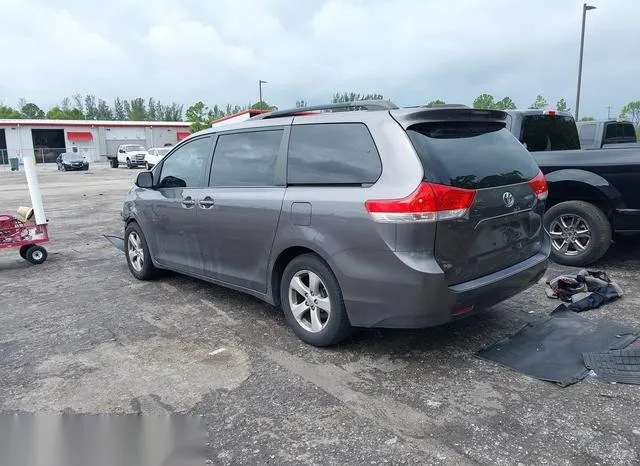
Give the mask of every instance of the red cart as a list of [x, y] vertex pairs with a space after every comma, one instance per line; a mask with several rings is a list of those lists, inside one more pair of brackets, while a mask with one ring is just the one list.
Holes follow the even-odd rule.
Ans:
[[40, 245], [49, 241], [47, 224], [39, 225], [31, 225], [16, 217], [6, 214], [0, 214], [0, 249], [13, 248], [19, 248], [20, 257], [34, 264], [41, 264], [47, 259], [47, 250]]

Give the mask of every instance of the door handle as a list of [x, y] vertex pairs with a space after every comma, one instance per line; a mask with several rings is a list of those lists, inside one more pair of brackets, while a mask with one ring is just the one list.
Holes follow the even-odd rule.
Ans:
[[201, 208], [208, 209], [214, 206], [214, 200], [209, 196], [207, 196], [200, 201], [199, 200], [199, 204]]
[[195, 204], [195, 202], [192, 197], [188, 196], [182, 200], [182, 205], [186, 208], [190, 208], [194, 206]]

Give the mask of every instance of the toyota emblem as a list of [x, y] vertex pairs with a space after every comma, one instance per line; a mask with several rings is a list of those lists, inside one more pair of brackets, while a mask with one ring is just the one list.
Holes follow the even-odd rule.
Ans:
[[504, 203], [506, 207], [511, 207], [513, 206], [515, 202], [515, 198], [512, 193], [508, 192], [505, 192], [502, 197]]

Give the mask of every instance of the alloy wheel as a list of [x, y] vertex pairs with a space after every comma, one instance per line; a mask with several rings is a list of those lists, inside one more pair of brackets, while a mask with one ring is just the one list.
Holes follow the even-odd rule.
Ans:
[[585, 251], [589, 247], [591, 240], [591, 232], [588, 224], [581, 216], [574, 214], [561, 214], [550, 223], [549, 232], [553, 248], [562, 254], [568, 256], [575, 256]]
[[296, 273], [292, 278], [289, 285], [289, 303], [293, 316], [298, 324], [305, 330], [313, 333], [317, 333], [323, 330], [326, 326], [331, 314], [331, 303], [326, 286], [318, 275], [308, 270], [304, 270]]

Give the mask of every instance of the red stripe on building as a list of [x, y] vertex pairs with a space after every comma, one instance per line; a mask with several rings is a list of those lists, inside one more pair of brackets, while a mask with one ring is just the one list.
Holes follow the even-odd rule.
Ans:
[[94, 138], [91, 132], [67, 132], [67, 139], [70, 141], [90, 141]]

